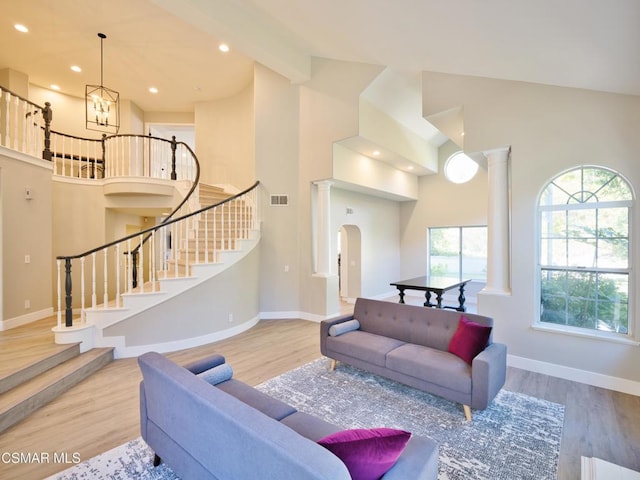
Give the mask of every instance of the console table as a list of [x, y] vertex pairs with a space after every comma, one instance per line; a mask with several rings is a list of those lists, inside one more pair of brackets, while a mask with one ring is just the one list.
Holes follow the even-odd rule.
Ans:
[[[465, 285], [472, 280], [455, 281], [449, 278], [424, 276], [390, 283], [398, 289], [400, 298], [399, 303], [404, 303], [405, 290], [414, 290], [425, 291], [425, 296], [426, 300], [424, 304], [425, 307], [447, 308], [451, 308], [462, 312], [466, 311], [464, 292]], [[459, 292], [458, 300], [459, 304], [458, 307], [442, 306], [442, 296], [445, 292], [457, 288]], [[431, 295], [433, 292], [436, 296], [436, 303], [431, 303]]]

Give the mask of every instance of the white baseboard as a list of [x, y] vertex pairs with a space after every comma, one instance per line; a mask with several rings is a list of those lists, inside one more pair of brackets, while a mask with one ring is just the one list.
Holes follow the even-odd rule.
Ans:
[[300, 319], [319, 323], [323, 320], [335, 317], [341, 315], [338, 313], [326, 316], [306, 312], [294, 311], [281, 311], [279, 312], [260, 312], [260, 319], [264, 320], [285, 319]]
[[[114, 358], [121, 358], [136, 357], [144, 353], [151, 351], [155, 351], [160, 353], [171, 352], [195, 347], [211, 343], [235, 336], [253, 327], [259, 322], [260, 318], [256, 317], [237, 326], [228, 329], [196, 337], [173, 341], [139, 346], [116, 346], [114, 354]], [[104, 338], [109, 339], [109, 337]]]
[[2, 331], [17, 327], [23, 325], [52, 316], [54, 312], [52, 307], [35, 312], [31, 312], [27, 314], [9, 319], [0, 321], [0, 331]]
[[565, 379], [603, 388], [633, 395], [640, 396], [640, 382], [619, 378], [579, 369], [526, 358], [512, 355], [507, 355], [507, 362], [508, 366], [522, 369], [551, 376]]

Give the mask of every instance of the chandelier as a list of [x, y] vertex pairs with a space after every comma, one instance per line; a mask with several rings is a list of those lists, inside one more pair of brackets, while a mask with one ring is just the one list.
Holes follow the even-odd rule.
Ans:
[[117, 134], [119, 129], [119, 93], [116, 91], [103, 86], [103, 40], [108, 37], [102, 33], [97, 33], [100, 40], [100, 85], [86, 85], [85, 90], [86, 129], [100, 131], [112, 134]]

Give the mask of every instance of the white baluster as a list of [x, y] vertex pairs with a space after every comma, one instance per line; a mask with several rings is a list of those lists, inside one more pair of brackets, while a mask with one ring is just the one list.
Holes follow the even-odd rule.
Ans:
[[228, 229], [227, 236], [227, 249], [230, 250], [234, 249], [232, 241], [232, 228], [231, 215], [232, 211], [231, 206], [231, 202], [227, 202], [227, 207], [228, 205], [227, 212], [227, 225]]
[[96, 252], [95, 252], [93, 253], [92, 254], [92, 298], [91, 305], [92, 303], [92, 308], [96, 308], [97, 302], [97, 296], [96, 273]]
[[149, 249], [150, 253], [149, 270], [149, 278], [151, 282], [152, 292], [156, 292], [156, 243], [155, 243], [158, 230], [154, 230], [151, 235]]
[[21, 127], [22, 133], [21, 137], [22, 143], [21, 152], [28, 153], [27, 146], [27, 126], [29, 122], [30, 117], [31, 116], [27, 117], [28, 110], [28, 106], [27, 102], [20, 101], [19, 105], [20, 105], [21, 114], [18, 116], [21, 120], [22, 128]]
[[85, 259], [84, 255], [80, 260], [81, 278], [80, 282], [81, 292], [81, 322], [83, 323], [86, 321], [85, 316]]
[[[121, 259], [120, 244], [118, 243], [115, 247], [115, 254], [116, 276], [116, 289], [115, 294], [116, 304], [116, 308], [120, 308], [121, 279], [121, 264], [120, 266]], [[126, 267], [126, 261], [125, 263], [125, 269]]]
[[18, 109], [19, 103], [19, 97], [14, 97], [12, 113], [13, 113], [13, 118], [12, 122], [13, 128], [13, 141], [11, 147], [15, 150], [17, 150], [19, 141], [18, 132], [18, 124], [19, 122], [18, 117], [19, 111], [18, 113], [19, 107]]
[[103, 308], [107, 309], [108, 303], [108, 252], [107, 248], [103, 249], [104, 257], [104, 271], [103, 273], [104, 277], [103, 281], [104, 285], [103, 300]]
[[139, 235], [139, 259], [138, 266], [139, 264], [138, 273], [138, 283], [140, 286], [140, 292], [144, 293], [144, 288], [145, 290], [144, 283], [144, 247], [143, 243], [144, 239], [143, 235]]
[[193, 224], [195, 231], [195, 246], [194, 250], [195, 258], [195, 264], [199, 264], [200, 262], [200, 254], [199, 231], [199, 215], [197, 215], [190, 218], [193, 218]]
[[225, 204], [224, 203], [220, 205], [220, 237], [221, 235], [220, 242], [220, 251], [225, 250], [226, 246], [225, 233]]
[[212, 225], [213, 247], [213, 262], [217, 264], [218, 258], [217, 254], [218, 250], [217, 237], [217, 222], [216, 220], [218, 207], [215, 207], [211, 210], [212, 214]]
[[209, 255], [208, 228], [208, 224], [209, 214], [210, 210], [208, 210], [204, 212], [204, 241], [205, 263], [208, 264], [209, 262]]
[[171, 249], [173, 258], [174, 266], [174, 275], [177, 279], [179, 275], [178, 264], [178, 236], [179, 230], [177, 223], [173, 223], [172, 226], [172, 236]]

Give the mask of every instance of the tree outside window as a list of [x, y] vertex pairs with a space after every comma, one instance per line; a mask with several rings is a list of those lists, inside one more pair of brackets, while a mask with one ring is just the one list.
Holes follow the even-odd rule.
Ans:
[[579, 167], [560, 175], [551, 181], [542, 192], [539, 203], [540, 241], [539, 255], [540, 277], [540, 322], [576, 328], [623, 334], [629, 334], [629, 293], [630, 277], [629, 254], [630, 211], [633, 197], [628, 183], [618, 174], [608, 169], [596, 167]]
[[428, 229], [428, 275], [432, 277], [443, 277], [458, 281], [469, 279], [486, 282], [487, 266], [487, 226], [473, 226], [471, 227], [434, 227]]

